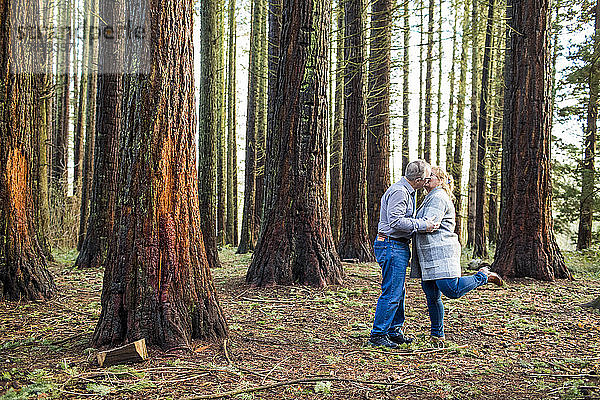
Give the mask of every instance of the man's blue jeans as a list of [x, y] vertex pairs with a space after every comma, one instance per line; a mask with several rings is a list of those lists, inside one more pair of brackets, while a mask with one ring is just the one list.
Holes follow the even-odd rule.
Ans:
[[375, 241], [374, 246], [374, 251], [376, 259], [382, 269], [382, 283], [381, 287], [382, 291], [377, 303], [372, 331], [370, 335], [386, 335], [395, 336], [403, 334], [402, 329], [405, 319], [405, 310], [404, 306], [405, 292], [405, 284], [406, 272], [410, 256], [410, 252], [408, 244], [387, 239], [384, 241]]
[[441, 297], [442, 292], [447, 298], [456, 299], [461, 297], [465, 294], [474, 289], [487, 283], [487, 277], [483, 272], [479, 272], [473, 275], [457, 278], [452, 278], [433, 280], [422, 281], [421, 284], [426, 297], [427, 305], [431, 323], [431, 336], [444, 337], [444, 331], [443, 320], [444, 316], [444, 309]]

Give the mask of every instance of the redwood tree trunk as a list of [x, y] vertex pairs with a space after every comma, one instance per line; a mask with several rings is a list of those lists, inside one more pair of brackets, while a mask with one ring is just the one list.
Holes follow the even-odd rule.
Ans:
[[369, 96], [368, 100], [367, 169], [367, 193], [368, 227], [369, 241], [374, 241], [377, 234], [381, 197], [390, 185], [389, 155], [390, 151], [390, 76], [391, 54], [391, 14], [393, 6], [391, 0], [375, 0], [372, 4], [371, 39], [368, 90]]
[[345, 73], [344, 80], [345, 90], [344, 113], [342, 206], [342, 229], [338, 251], [341, 259], [357, 259], [363, 262], [373, 261], [374, 257], [371, 244], [370, 245], [367, 232], [366, 209], [366, 107], [363, 82], [365, 58], [363, 20], [364, 0], [346, 0], [344, 4], [345, 10]]
[[123, 112], [135, 123], [123, 132], [121, 143], [124, 150], [119, 167], [118, 222], [110, 241], [110, 252], [106, 264], [102, 297], [102, 311], [92, 340], [96, 346], [111, 345], [145, 338], [148, 343], [168, 347], [188, 346], [192, 338], [221, 338], [226, 336], [227, 328], [214, 288], [201, 234], [194, 143], [195, 128], [192, 31], [194, 3], [190, 0], [150, 0], [148, 12], [137, 15], [148, 15], [152, 34], [148, 74], [138, 74], [135, 89]]
[[328, 1], [308, 0], [284, 0], [282, 10], [281, 50], [277, 78], [274, 130], [270, 156], [277, 161], [272, 182], [273, 206], [266, 210], [265, 221], [246, 279], [248, 283], [258, 286], [299, 283], [318, 287], [341, 283], [343, 273], [341, 263], [336, 253], [330, 228], [326, 194], [327, 90], [328, 46], [328, 29], [330, 14], [330, 5]]
[[34, 178], [31, 174], [33, 170], [31, 163], [35, 144], [33, 140], [36, 127], [36, 110], [39, 106], [39, 78], [33, 73], [35, 68], [32, 50], [25, 42], [13, 47], [20, 40], [13, 36], [16, 32], [15, 26], [35, 26], [39, 21], [38, 3], [24, 0], [14, 0], [0, 2], [0, 58], [2, 62], [0, 68], [0, 96], [3, 100], [0, 104], [0, 300], [41, 300], [50, 298], [56, 290], [52, 277], [46, 267], [46, 260], [38, 243], [34, 220], [35, 212], [33, 208], [35, 203], [32, 189]]
[[503, 125], [503, 158], [502, 175], [501, 234], [492, 268], [503, 276], [512, 277], [530, 277], [549, 281], [559, 278], [571, 278], [555, 239], [551, 216], [551, 193], [549, 145], [551, 126], [551, 87], [549, 34], [549, 0], [509, 0], [507, 7], [508, 26], [512, 27], [507, 32], [507, 53], [505, 71], [505, 99]]

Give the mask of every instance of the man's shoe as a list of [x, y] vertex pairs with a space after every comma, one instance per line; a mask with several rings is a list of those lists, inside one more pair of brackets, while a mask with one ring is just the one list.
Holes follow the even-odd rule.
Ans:
[[368, 339], [367, 345], [371, 346], [372, 347], [385, 347], [393, 349], [398, 347], [398, 344], [390, 340], [390, 338], [386, 335], [371, 335], [369, 341]]
[[481, 272], [487, 276], [489, 282], [493, 283], [498, 286], [503, 286], [504, 283], [502, 279], [497, 273], [493, 272], [491, 272], [488, 267], [483, 267], [479, 269], [479, 272]]
[[402, 334], [400, 335], [388, 335], [390, 341], [391, 341], [399, 345], [404, 344], [411, 344], [414, 340], [414, 338]]

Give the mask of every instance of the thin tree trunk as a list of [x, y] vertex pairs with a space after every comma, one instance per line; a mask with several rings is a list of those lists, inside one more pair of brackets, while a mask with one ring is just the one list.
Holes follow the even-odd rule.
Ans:
[[475, 243], [476, 190], [477, 170], [477, 156], [478, 146], [477, 142], [478, 136], [478, 126], [479, 120], [477, 103], [478, 97], [479, 77], [479, 41], [478, 18], [478, 5], [476, 0], [472, 0], [471, 28], [472, 61], [471, 66], [471, 100], [470, 141], [470, 158], [469, 169], [468, 192], [467, 217], [467, 247], [473, 247]]
[[132, 83], [133, 91], [123, 111], [131, 125], [124, 129], [121, 142], [124, 153], [119, 166], [118, 223], [110, 241], [111, 252], [106, 264], [102, 296], [102, 311], [92, 340], [95, 346], [113, 345], [145, 338], [147, 343], [167, 348], [189, 346], [193, 338], [216, 339], [227, 337], [227, 326], [217, 298], [203, 244], [200, 217], [194, 144], [195, 129], [193, 63], [193, 2], [189, 0], [154, 0], [149, 3], [149, 11], [135, 10], [134, 18], [147, 15], [153, 30], [147, 74], [138, 74]]
[[227, 125], [228, 129], [227, 163], [227, 211], [226, 234], [226, 242], [235, 246], [237, 245], [237, 215], [238, 211], [237, 202], [237, 165], [236, 114], [237, 110], [236, 89], [236, 45], [237, 41], [236, 4], [236, 0], [229, 0], [228, 18], [229, 26], [228, 51], [227, 106]]
[[404, 46], [402, 67], [403, 69], [403, 80], [402, 101], [403, 113], [402, 130], [402, 173], [404, 173], [409, 162], [409, 108], [410, 104], [409, 81], [409, 74], [410, 66], [409, 59], [410, 37], [410, 27], [409, 0], [403, 0], [403, 33], [403, 46]]
[[211, 268], [221, 267], [217, 249], [216, 224], [217, 195], [216, 191], [217, 179], [217, 147], [219, 143], [218, 137], [222, 134], [221, 111], [222, 85], [219, 79], [219, 70], [223, 63], [222, 42], [222, 38], [219, 33], [220, 15], [218, 11], [221, 2], [214, 0], [210, 0], [201, 2], [201, 55], [202, 59], [200, 75], [199, 116], [199, 132], [198, 136], [199, 148], [198, 181], [202, 233], [208, 262]]
[[457, 5], [453, 4], [451, 8], [455, 10], [453, 26], [452, 47], [452, 53], [451, 68], [449, 76], [450, 84], [448, 115], [448, 122], [446, 148], [446, 171], [452, 174], [453, 168], [453, 153], [454, 131], [454, 98], [456, 70], [456, 48], [457, 26], [458, 16], [459, 14]]
[[457, 108], [456, 137], [454, 149], [453, 166], [452, 173], [455, 186], [454, 191], [456, 214], [456, 223], [455, 232], [458, 236], [462, 244], [463, 240], [463, 234], [462, 230], [464, 218], [462, 186], [463, 152], [463, 140], [465, 125], [465, 119], [464, 117], [466, 94], [467, 54], [467, 50], [469, 41], [469, 36], [467, 32], [469, 25], [469, 11], [470, 5], [469, 1], [465, 1], [462, 29], [462, 37], [460, 67], [459, 88], [457, 100]]
[[432, 96], [431, 89], [432, 84], [433, 44], [433, 21], [435, 5], [434, 0], [429, 0], [429, 7], [428, 11], [429, 17], [427, 36], [426, 68], [425, 89], [424, 121], [424, 158], [427, 162], [431, 162], [432, 144], [432, 134], [431, 125]]
[[[124, 93], [123, 74], [116, 70], [123, 59], [122, 49], [114, 45], [109, 41], [102, 40], [97, 43], [92, 43], [90, 80], [88, 89], [89, 101], [86, 135], [86, 160], [84, 168], [84, 176], [80, 223], [81, 241], [80, 252], [75, 264], [80, 267], [97, 268], [103, 266], [108, 256], [109, 238], [114, 234], [116, 193], [118, 189], [117, 184], [117, 170], [119, 162], [119, 141], [123, 118], [122, 106]], [[112, 7], [103, 3], [102, 9], [98, 0], [94, 0], [92, 15], [97, 15], [104, 21], [118, 21], [122, 12], [117, 1]], [[106, 70], [100, 71], [94, 66], [99, 64], [105, 66]], [[89, 203], [86, 198], [88, 192], [91, 194]], [[93, 166], [90, 164], [93, 155]], [[94, 25], [98, 21], [94, 18]], [[85, 217], [89, 211], [89, 218]]]
[[328, 1], [307, 0], [284, 0], [283, 5], [281, 37], [281, 56], [278, 70], [273, 141], [269, 156], [277, 159], [273, 189], [273, 206], [266, 209], [265, 222], [246, 279], [248, 283], [258, 286], [299, 283], [318, 287], [341, 282], [343, 274], [341, 263], [336, 253], [328, 221], [326, 193], [326, 161], [325, 157], [327, 122], [328, 29], [330, 14], [330, 5]]
[[345, 62], [344, 87], [345, 91], [344, 112], [342, 206], [342, 228], [338, 251], [341, 259], [356, 259], [362, 262], [368, 262], [374, 259], [372, 248], [368, 238], [366, 212], [366, 107], [364, 91], [364, 71], [365, 57], [363, 21], [364, 0], [346, 0], [344, 4], [345, 22], [345, 38], [344, 42]]
[[240, 241], [237, 251], [240, 254], [244, 254], [254, 249], [257, 234], [255, 220], [256, 178], [256, 126], [258, 94], [258, 79], [257, 60], [260, 47], [259, 37], [260, 5], [260, 0], [252, 0], [250, 42], [249, 65], [248, 91], [246, 133], [245, 179], [244, 200]]
[[344, 111], [344, 71], [345, 67], [344, 50], [344, 11], [343, 0], [338, 0], [338, 7], [335, 12], [337, 23], [336, 72], [335, 97], [335, 105], [334, 128], [332, 133], [330, 149], [330, 212], [331, 228], [334, 242], [336, 246], [339, 245], [341, 230], [342, 208], [342, 173], [343, 151]]
[[369, 96], [368, 100], [367, 169], [367, 191], [368, 227], [369, 241], [374, 241], [377, 234], [379, 219], [381, 198], [390, 185], [390, 169], [389, 165], [390, 147], [390, 82], [392, 10], [396, 7], [391, 0], [375, 0], [372, 4], [371, 36], [368, 87]]
[[530, 277], [549, 281], [559, 278], [571, 278], [554, 236], [551, 214], [551, 188], [549, 150], [551, 110], [551, 88], [549, 34], [549, 0], [509, 0], [507, 7], [507, 21], [510, 28], [507, 32], [507, 51], [505, 77], [505, 99], [503, 125], [502, 198], [500, 222], [502, 235], [498, 244], [492, 269], [507, 277]]
[[424, 5], [423, 0], [419, 0], [419, 12], [420, 16], [419, 33], [420, 40], [419, 43], [419, 106], [418, 111], [419, 115], [418, 128], [418, 140], [417, 157], [420, 159], [424, 158], [423, 131], [423, 50], [424, 42], [423, 44], [424, 24], [423, 11]]
[[218, 106], [219, 110], [217, 123], [219, 124], [217, 136], [216, 195], [217, 195], [216, 208], [216, 242], [217, 246], [222, 247], [225, 243], [226, 197], [226, 189], [225, 185], [227, 164], [226, 159], [227, 134], [226, 129], [226, 105], [225, 100], [226, 92], [225, 87], [226, 83], [225, 72], [225, 54], [224, 50], [225, 40], [225, 4], [221, 2], [218, 6], [218, 22], [217, 27], [219, 63], [216, 76], [218, 88]]
[[442, 108], [442, 100], [441, 96], [442, 90], [442, 60], [443, 56], [442, 41], [442, 26], [443, 22], [442, 11], [443, 2], [440, 0], [439, 7], [438, 6], [439, 14], [438, 43], [438, 80], [437, 101], [436, 124], [436, 165], [439, 166], [441, 165], [441, 131], [440, 129]]
[[582, 178], [578, 234], [577, 241], [577, 249], [580, 250], [590, 247], [592, 235], [593, 207], [595, 193], [595, 161], [598, 106], [598, 91], [600, 80], [600, 3], [597, 2], [594, 10], [595, 18], [595, 32], [593, 46], [593, 53], [589, 69], [589, 75], [588, 79], [589, 89], [589, 94], [587, 114], [587, 123], [586, 130], [584, 134], [584, 155], [582, 165]]
[[0, 104], [0, 300], [43, 300], [52, 297], [57, 290], [46, 264], [46, 260], [37, 239], [35, 219], [36, 212], [34, 196], [32, 192], [34, 180], [31, 155], [35, 153], [36, 144], [33, 139], [38, 128], [35, 123], [40, 104], [40, 78], [33, 72], [38, 68], [32, 47], [28, 42], [13, 46], [19, 39], [13, 36], [16, 31], [15, 26], [36, 26], [39, 22], [39, 3], [22, 0], [8, 0], [0, 4], [0, 28], [3, 33], [0, 37], [0, 56], [3, 61], [0, 70], [0, 96], [3, 100]]
[[267, 35], [266, 31], [267, 9], [267, 0], [260, 0], [259, 31], [258, 36], [259, 44], [257, 56], [257, 62], [258, 98], [256, 106], [256, 181], [255, 216], [255, 225], [259, 231], [264, 217], [265, 196], [265, 167], [266, 135], [267, 119], [266, 121], [267, 105], [268, 80], [267, 51]]
[[489, 93], [490, 58], [492, 42], [494, 9], [494, 0], [489, 0], [488, 5], [488, 15], [486, 25], [486, 34], [482, 70], [479, 114], [478, 135], [478, 147], [476, 179], [476, 207], [475, 234], [473, 257], [486, 259], [488, 256], [487, 241], [485, 231], [486, 180], [486, 172], [487, 130], [488, 106], [490, 98]]

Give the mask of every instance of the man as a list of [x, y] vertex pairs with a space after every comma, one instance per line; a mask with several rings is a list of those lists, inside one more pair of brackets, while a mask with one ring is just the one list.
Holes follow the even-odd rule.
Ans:
[[382, 292], [377, 303], [372, 331], [368, 344], [372, 346], [382, 346], [390, 348], [395, 348], [404, 343], [411, 343], [414, 339], [404, 336], [402, 329], [405, 320], [404, 305], [406, 272], [410, 257], [409, 245], [411, 236], [416, 232], [431, 232], [439, 228], [439, 222], [414, 218], [416, 207], [416, 191], [422, 188], [431, 178], [431, 166], [423, 160], [416, 160], [407, 165], [404, 177], [390, 186], [381, 198], [380, 217], [378, 228], [378, 234], [374, 244], [375, 257], [382, 269]]

